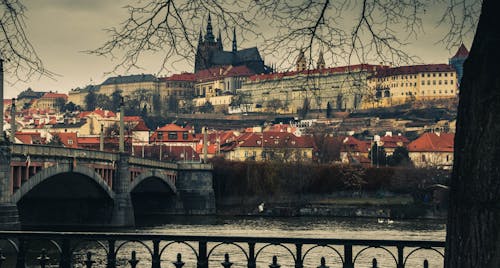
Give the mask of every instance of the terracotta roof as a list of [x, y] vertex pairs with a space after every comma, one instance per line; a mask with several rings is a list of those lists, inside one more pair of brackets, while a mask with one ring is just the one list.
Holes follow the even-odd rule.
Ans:
[[[78, 140], [77, 133], [73, 132], [62, 132], [60, 133], [50, 133], [53, 135], [58, 135], [60, 138], [65, 147], [70, 148], [78, 148]], [[70, 140], [72, 141], [70, 145], [69, 139]]]
[[424, 133], [418, 138], [412, 142], [408, 146], [408, 151], [413, 152], [454, 152], [454, 134], [450, 133], [442, 133], [438, 134], [434, 133]]
[[294, 135], [290, 133], [276, 132], [265, 132], [263, 133], [252, 133], [243, 140], [239, 140], [238, 147], [253, 147], [276, 148], [314, 148], [314, 142], [311, 136], [303, 136], [299, 137]]
[[252, 81], [271, 80], [280, 79], [285, 77], [298, 75], [300, 74], [305, 75], [324, 74], [345, 73], [365, 70], [366, 71], [373, 71], [373, 70], [385, 67], [380, 65], [362, 64], [357, 65], [345, 66], [334, 67], [319, 69], [299, 71], [293, 71], [277, 73], [263, 74], [254, 75], [249, 77], [249, 80]]
[[254, 74], [254, 72], [244, 65], [238, 66], [234, 66], [230, 65], [228, 66], [214, 67], [198, 71], [195, 75], [197, 80], [202, 82], [207, 81], [211, 81], [221, 79], [228, 77], [235, 77], [250, 76]]
[[100, 142], [100, 138], [98, 137], [79, 137], [77, 138], [78, 144], [99, 144]]
[[124, 116], [124, 122], [138, 122], [143, 121], [142, 117], [140, 116]]
[[174, 74], [168, 77], [161, 78], [158, 80], [163, 81], [185, 81], [189, 82], [197, 80], [195, 74], [191, 73], [182, 73], [180, 74]]
[[[156, 141], [158, 137], [158, 133], [162, 132], [162, 139], [157, 141], [170, 142], [195, 142], [196, 140], [193, 134], [189, 132], [192, 130], [189, 128], [184, 128], [172, 123], [164, 126], [154, 131], [150, 138], [151, 141]], [[177, 139], [169, 139], [168, 133], [164, 133], [167, 132], [178, 132], [177, 137]], [[186, 132], [188, 133], [187, 139], [184, 139], [183, 134], [181, 133]]]
[[369, 151], [371, 147], [371, 142], [369, 141], [362, 141], [355, 138], [351, 136], [347, 136], [342, 139], [342, 142], [344, 145], [342, 149], [341, 147], [341, 151], [358, 152], [364, 153], [369, 152]]
[[141, 120], [132, 130], [133, 131], [149, 131], [150, 129], [146, 126], [145, 122]]
[[83, 111], [78, 114], [78, 117], [81, 118], [86, 117], [92, 114], [96, 114], [104, 118], [114, 117], [117, 115], [113, 112], [108, 110], [97, 109], [93, 111]]
[[451, 58], [467, 58], [469, 54], [469, 52], [463, 43], [461, 45], [454, 56]]
[[53, 99], [62, 98], [66, 100], [68, 99], [68, 96], [66, 94], [58, 93], [54, 93], [48, 92], [50, 93], [46, 93], [40, 98], [43, 99]]
[[171, 123], [157, 129], [156, 131], [162, 131], [160, 132], [169, 131], [188, 131], [191, 129], [184, 128], [175, 124]]
[[379, 139], [383, 142], [383, 146], [386, 148], [396, 148], [400, 146], [406, 146], [409, 142], [409, 141], [406, 137], [397, 135], [395, 136], [384, 136]]
[[43, 144], [45, 139], [41, 138], [41, 134], [36, 132], [16, 132], [15, 137], [24, 144]]
[[424, 72], [454, 72], [453, 67], [447, 64], [427, 64], [425, 65], [420, 65], [404, 66], [388, 68], [382, 68], [377, 71], [378, 72], [371, 77], [384, 77], [397, 75], [412, 74], [416, 74]]

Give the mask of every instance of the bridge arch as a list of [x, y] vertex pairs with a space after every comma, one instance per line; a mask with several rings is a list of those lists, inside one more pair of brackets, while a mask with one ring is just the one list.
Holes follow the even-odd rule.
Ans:
[[175, 185], [172, 180], [171, 180], [166, 176], [160, 172], [155, 170], [147, 170], [149, 171], [142, 172], [139, 176], [135, 177], [129, 188], [129, 192], [131, 193], [136, 189], [138, 185], [149, 179], [156, 178], [160, 180], [175, 194], [177, 194], [177, 190]]
[[15, 205], [27, 194], [37, 186], [49, 179], [53, 177], [61, 174], [70, 173], [75, 173], [83, 175], [89, 178], [95, 182], [107, 195], [110, 199], [114, 199], [114, 192], [109, 186], [94, 169], [86, 166], [75, 166], [71, 165], [58, 165], [43, 169], [31, 177], [12, 195], [11, 200]]

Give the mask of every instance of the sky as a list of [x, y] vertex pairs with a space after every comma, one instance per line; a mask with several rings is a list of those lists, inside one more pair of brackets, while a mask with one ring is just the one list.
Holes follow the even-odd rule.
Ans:
[[[148, 73], [159, 75], [165, 75], [182, 71], [193, 71], [192, 63], [184, 62], [177, 63], [175, 68], [158, 73], [162, 59], [158, 56], [152, 55], [140, 62], [143, 69], [132, 70], [127, 73], [123, 72], [108, 74], [116, 64], [111, 59], [87, 54], [82, 51], [94, 49], [106, 41], [107, 37], [104, 29], [117, 25], [127, 17], [127, 11], [123, 8], [126, 4], [136, 2], [132, 0], [87, 0], [83, 1], [71, 0], [26, 0], [25, 4], [27, 8], [25, 20], [28, 36], [47, 69], [57, 74], [53, 79], [45, 77], [33, 77], [28, 83], [18, 82], [14, 85], [5, 83], [5, 98], [13, 98], [28, 87], [38, 91], [50, 91], [66, 93], [72, 88], [83, 87], [89, 84], [101, 84], [108, 76]], [[425, 32], [419, 35], [418, 40], [413, 40], [407, 48], [408, 52], [421, 58], [422, 63], [447, 63], [449, 58], [454, 54], [457, 48], [446, 49], [444, 44], [437, 43], [439, 36], [443, 34], [443, 30], [435, 27], [438, 17], [431, 14], [424, 19], [424, 28]], [[240, 47], [260, 46], [250, 40], [245, 40], [237, 45]], [[272, 57], [264, 55], [266, 62], [273, 61]], [[230, 47], [230, 41], [225, 39], [225, 48]], [[471, 41], [466, 40], [465, 45], [470, 49]]]

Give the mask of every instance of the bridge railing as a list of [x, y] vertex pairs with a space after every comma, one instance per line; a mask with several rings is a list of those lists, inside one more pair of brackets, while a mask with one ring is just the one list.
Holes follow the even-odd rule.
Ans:
[[[105, 267], [109, 268], [122, 267], [150, 267], [154, 268], [167, 267], [183, 268], [183, 266], [200, 268], [217, 267], [231, 268], [231, 266], [252, 268], [261, 267], [279, 268], [281, 266], [300, 268], [306, 267], [331, 268], [378, 267], [429, 267], [429, 264], [442, 266], [445, 242], [439, 241], [368, 240], [310, 238], [247, 237], [211, 236], [194, 236], [128, 233], [75, 233], [0, 231], [0, 240], [7, 241], [11, 248], [12, 255], [0, 252], [0, 267], [24, 267], [28, 263], [33, 267], [59, 267], [63, 268], [76, 267]], [[35, 250], [33, 247], [42, 245], [40, 241], [48, 241], [54, 248]], [[95, 241], [95, 247], [82, 246], [82, 242]], [[1, 266], [10, 260], [10, 266]], [[105, 252], [98, 255], [99, 250]]]
[[59, 147], [43, 145], [36, 145], [16, 144], [11, 145], [12, 154], [17, 155], [44, 156], [42, 157], [65, 157], [70, 158], [89, 159], [111, 161], [117, 161], [119, 157], [118, 153], [96, 151], [94, 150], [80, 149]]

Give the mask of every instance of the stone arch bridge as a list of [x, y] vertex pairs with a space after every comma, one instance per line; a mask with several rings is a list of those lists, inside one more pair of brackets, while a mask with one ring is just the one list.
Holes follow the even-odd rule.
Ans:
[[195, 163], [170, 163], [134, 157], [124, 153], [116, 153], [35, 145], [10, 144], [0, 146], [0, 227], [11, 228], [21, 225], [79, 225], [116, 226], [133, 226], [136, 220], [142, 216], [177, 214], [188, 215], [196, 214], [201, 215], [215, 213], [215, 202], [212, 181], [212, 168], [211, 164]]

